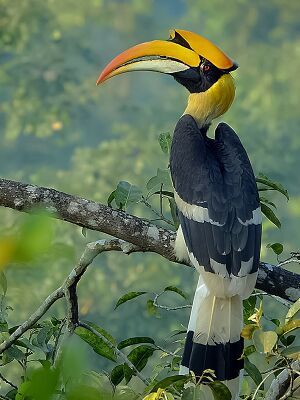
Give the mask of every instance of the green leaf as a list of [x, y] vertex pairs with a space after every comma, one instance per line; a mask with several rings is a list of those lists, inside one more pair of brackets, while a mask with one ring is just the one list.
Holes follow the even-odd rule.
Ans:
[[59, 381], [59, 369], [51, 368], [43, 368], [43, 367], [33, 371], [29, 381], [26, 381], [21, 384], [18, 389], [18, 393], [16, 396], [16, 400], [39, 399], [48, 400], [53, 399], [53, 396], [56, 391], [58, 387]]
[[24, 360], [25, 358], [25, 354], [16, 346], [12, 346], [5, 350], [5, 352], [8, 357], [9, 358], [17, 360]]
[[279, 228], [281, 227], [281, 224], [279, 220], [271, 208], [266, 205], [267, 204], [262, 203], [261, 206], [261, 210], [262, 212], [266, 217], [269, 220], [276, 226]]
[[206, 400], [207, 397], [205, 395], [201, 389], [201, 387], [197, 385], [198, 386], [193, 386], [185, 388], [182, 394], [181, 400]]
[[123, 363], [122, 365], [118, 365], [111, 371], [110, 378], [111, 382], [116, 386], [124, 379], [124, 372]]
[[136, 344], [145, 343], [155, 344], [155, 342], [152, 338], [148, 337], [131, 337], [133, 338], [129, 338], [122, 341], [118, 344], [117, 348], [120, 350], [126, 347], [131, 346]]
[[258, 352], [263, 353], [270, 353], [277, 342], [278, 337], [275, 331], [263, 331], [259, 329], [253, 333], [253, 341], [256, 348]]
[[155, 392], [159, 389], [165, 389], [170, 386], [176, 383], [181, 383], [183, 384], [187, 382], [190, 378], [189, 376], [183, 375], [175, 375], [162, 379], [162, 380], [158, 382], [152, 387], [151, 392]]
[[274, 252], [276, 255], [280, 255], [283, 251], [283, 245], [280, 243], [276, 243], [278, 242], [271, 244], [270, 243], [265, 247], [270, 248], [274, 251]]
[[297, 314], [300, 310], [300, 297], [289, 309], [286, 315], [285, 321], [286, 323]]
[[[75, 329], [75, 333], [83, 340], [90, 345], [95, 352], [103, 357], [108, 359], [112, 361], [116, 361], [117, 357], [114, 349], [104, 342], [105, 341], [92, 332], [87, 329], [80, 326]], [[84, 322], [86, 323], [101, 334], [103, 336], [110, 342], [111, 342], [113, 347], [117, 344], [110, 334], [103, 329], [94, 324], [89, 322]]]
[[172, 138], [169, 132], [165, 133], [161, 133], [159, 136], [159, 143], [162, 150], [165, 154], [169, 154], [170, 152], [171, 145], [172, 141]]
[[296, 320], [292, 320], [285, 324], [279, 327], [276, 331], [278, 335], [281, 335], [289, 332], [298, 328], [300, 328], [300, 320], [298, 319]]
[[259, 329], [258, 325], [256, 324], [251, 323], [244, 326], [242, 330], [241, 335], [244, 339], [251, 340], [255, 331], [255, 330]]
[[271, 179], [266, 176], [262, 174], [258, 174], [260, 175], [256, 178], [256, 182], [260, 184], [262, 184], [268, 187], [281, 193], [282, 194], [289, 200], [289, 196], [288, 192], [280, 183], [272, 181]]
[[149, 191], [153, 189], [154, 187], [163, 185], [164, 186], [166, 187], [171, 186], [171, 182], [170, 178], [169, 171], [168, 169], [162, 169], [158, 168], [157, 171], [157, 175], [153, 177], [148, 181], [146, 186]]
[[251, 323], [248, 318], [254, 314], [255, 310], [256, 303], [257, 297], [255, 296], [250, 296], [249, 298], [244, 300], [243, 302], [244, 314], [244, 324], [249, 324]]
[[7, 280], [5, 275], [3, 271], [0, 271], [0, 285], [2, 289], [4, 297], [6, 295], [7, 291]]
[[277, 327], [280, 326], [280, 320], [278, 319], [271, 319], [271, 323], [272, 321]]
[[262, 381], [262, 376], [260, 372], [256, 366], [250, 362], [248, 358], [247, 357], [244, 361], [244, 366], [245, 370], [255, 383], [258, 386]]
[[292, 358], [297, 357], [298, 359], [300, 352], [300, 346], [295, 346], [283, 350], [281, 353], [283, 356]]
[[129, 353], [128, 358], [136, 368], [140, 371], [145, 367], [148, 361], [149, 357], [151, 357], [156, 349], [154, 347], [147, 345], [143, 345], [139, 346], [134, 349]]
[[256, 349], [254, 345], [250, 345], [250, 346], [245, 347], [243, 351], [242, 358], [244, 358], [248, 357], [252, 354], [256, 352]]
[[87, 236], [87, 228], [86, 227], [82, 227], [82, 228], [81, 232], [84, 237], [86, 238]]
[[129, 383], [132, 377], [133, 376], [135, 375], [134, 371], [125, 363], [123, 365], [124, 375], [126, 386]]
[[44, 326], [42, 326], [37, 335], [36, 338], [33, 339], [32, 344], [36, 346], [43, 350], [46, 354], [50, 351], [47, 345], [53, 333], [53, 327], [50, 321], [46, 320], [48, 321], [44, 321]]
[[116, 190], [115, 191], [115, 201], [118, 208], [122, 209], [126, 209], [128, 203], [136, 203], [141, 200], [142, 195], [142, 191], [136, 186], [131, 184], [128, 182], [124, 181], [120, 181], [117, 186]]
[[280, 337], [280, 340], [284, 346], [288, 347], [289, 346], [295, 341], [296, 337], [295, 335], [290, 335], [285, 338], [284, 334], [283, 336], [282, 334]]
[[[128, 356], [129, 361], [131, 361], [138, 371], [142, 371], [145, 366], [146, 366], [149, 359], [153, 354], [156, 349], [154, 347], [147, 345], [142, 345], [137, 347], [130, 352]], [[124, 370], [126, 381], [126, 383], [128, 383], [133, 375], [134, 375], [134, 371], [132, 371], [126, 364], [124, 368]]]
[[148, 299], [147, 302], [147, 310], [149, 314], [149, 315], [154, 316], [158, 316], [158, 310], [156, 306], [154, 305], [154, 301], [152, 299]]
[[119, 299], [116, 304], [115, 309], [119, 307], [122, 304], [133, 299], [142, 295], [146, 293], [148, 293], [144, 291], [140, 291], [142, 292], [128, 292], [128, 293], [124, 295], [120, 298]]
[[170, 337], [172, 337], [184, 334], [185, 336], [187, 332], [187, 329], [183, 329], [181, 330], [177, 330], [173, 331], [173, 332]]
[[117, 345], [117, 343], [114, 337], [108, 332], [104, 329], [100, 327], [94, 323], [88, 321], [84, 321], [85, 323], [94, 329], [107, 339], [112, 345], [116, 347]]
[[107, 200], [107, 204], [110, 208], [113, 201], [115, 198], [116, 190], [115, 190], [111, 192]]
[[214, 398], [214, 400], [231, 400], [232, 396], [230, 391], [225, 384], [219, 381], [215, 381], [210, 383], [207, 385], [211, 388]]
[[[140, 400], [141, 398], [133, 389], [127, 386], [122, 385], [122, 386], [116, 388], [115, 392], [113, 396], [114, 397], [109, 397], [107, 398], [103, 396], [102, 398], [102, 393], [100, 393], [100, 397], [96, 397], [95, 399], [90, 399], [93, 400]], [[78, 400], [82, 400], [82, 399], [78, 399]], [[84, 399], [84, 400], [88, 400], [86, 399]]]
[[185, 299], [187, 299], [187, 297], [185, 293], [180, 289], [175, 286], [169, 286], [165, 288], [164, 291], [170, 291], [174, 292], [178, 294]]
[[4, 320], [2, 315], [0, 318], [0, 333], [3, 332], [9, 332], [8, 325], [7, 321]]
[[30, 341], [26, 338], [25, 337], [17, 340], [16, 340], [15, 344], [20, 347], [22, 347], [32, 351], [33, 352], [37, 351], [38, 347], [37, 347], [30, 343]]
[[271, 206], [276, 209], [277, 208], [275, 204], [274, 203], [270, 201], [266, 198], [262, 196], [259, 197], [260, 201], [261, 202]]
[[18, 391], [17, 389], [14, 389], [10, 390], [10, 391], [5, 394], [7, 395], [5, 395], [7, 399], [14, 400], [16, 399], [16, 396]]
[[177, 208], [176, 203], [174, 199], [175, 198], [168, 198], [169, 205], [171, 213], [172, 219], [174, 223], [175, 228], [178, 229], [180, 223], [179, 220], [177, 213]]

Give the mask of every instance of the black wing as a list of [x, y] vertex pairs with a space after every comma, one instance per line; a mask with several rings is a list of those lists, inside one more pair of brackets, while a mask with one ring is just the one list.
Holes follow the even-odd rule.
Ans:
[[188, 250], [205, 270], [225, 276], [243, 276], [257, 271], [259, 264], [259, 259], [261, 235], [261, 219], [259, 198], [254, 174], [247, 154], [238, 137], [231, 127], [224, 123], [219, 124], [215, 133], [215, 140], [209, 138], [198, 127], [194, 119], [189, 115], [184, 115], [179, 121], [175, 130], [171, 149], [170, 166], [182, 230]]

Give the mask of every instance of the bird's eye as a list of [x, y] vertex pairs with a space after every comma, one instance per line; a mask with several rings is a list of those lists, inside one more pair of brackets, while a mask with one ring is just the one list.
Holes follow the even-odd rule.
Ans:
[[208, 72], [210, 69], [211, 68], [210, 65], [206, 64], [204, 64], [203, 69], [204, 72]]

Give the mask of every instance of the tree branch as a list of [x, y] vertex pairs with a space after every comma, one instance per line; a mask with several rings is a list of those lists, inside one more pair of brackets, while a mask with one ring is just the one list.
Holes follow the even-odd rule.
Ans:
[[79, 323], [78, 318], [77, 301], [74, 304], [74, 299], [73, 294], [77, 284], [85, 272], [88, 267], [93, 261], [95, 257], [103, 252], [110, 251], [121, 251], [126, 254], [139, 251], [137, 247], [129, 243], [116, 239], [110, 240], [101, 240], [96, 242], [88, 243], [77, 265], [70, 273], [62, 285], [50, 294], [32, 315], [11, 334], [5, 341], [0, 344], [0, 354], [1, 354], [34, 325], [59, 298], [66, 297], [67, 301], [67, 327], [71, 334], [75, 327]]
[[[96, 256], [103, 252], [115, 250], [116, 251], [121, 251], [126, 254], [139, 251], [137, 247], [129, 243], [116, 239], [110, 240], [101, 240], [96, 242], [88, 243], [76, 267], [70, 273], [62, 285], [46, 298], [42, 304], [23, 324], [19, 326], [17, 330], [12, 333], [7, 340], [0, 344], [0, 355], [8, 348], [20, 337], [34, 325], [46, 312], [52, 304], [62, 297], [66, 297], [67, 308], [66, 323], [66, 331], [57, 350], [56, 362], [60, 357], [62, 345], [67, 337], [73, 334], [78, 325], [88, 330], [103, 340], [108, 346], [112, 348], [119, 357], [133, 370], [135, 375], [139, 377], [147, 386], [150, 383], [138, 370], [122, 351], [115, 346], [106, 338], [100, 333], [92, 327], [85, 323], [79, 320], [77, 290], [77, 285], [83, 275]], [[4, 377], [0, 374], [0, 379], [10, 384]], [[11, 384], [11, 386], [16, 387]]]
[[[0, 179], [0, 206], [8, 207], [23, 212], [29, 212], [35, 207], [44, 208], [50, 212], [54, 217], [85, 228], [105, 233], [131, 243], [140, 249], [137, 251], [154, 252], [173, 262], [178, 262], [173, 252], [173, 247], [175, 236], [175, 232], [153, 225], [148, 221], [128, 214], [123, 211], [113, 209], [107, 206], [82, 198], [57, 191], [53, 189], [40, 187], [4, 179]], [[259, 274], [256, 287], [270, 294], [292, 301], [297, 300], [300, 296], [300, 275], [288, 271], [277, 266], [261, 262]]]
[[0, 355], [15, 342], [19, 338], [27, 331], [36, 324], [36, 323], [48, 310], [56, 301], [64, 296], [64, 293], [62, 287], [60, 287], [50, 294], [38, 308], [34, 313], [30, 315], [30, 317], [13, 332], [9, 337], [9, 338], [0, 344]]
[[300, 372], [300, 362], [296, 360], [291, 364], [290, 368], [285, 368], [272, 382], [265, 396], [265, 400], [284, 400], [290, 397], [293, 390], [293, 385], [290, 385], [292, 378], [293, 373], [297, 376]]

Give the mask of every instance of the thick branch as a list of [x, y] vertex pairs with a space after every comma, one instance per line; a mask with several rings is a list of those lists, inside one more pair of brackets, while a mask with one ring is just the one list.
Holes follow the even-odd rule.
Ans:
[[[120, 211], [95, 202], [61, 192], [48, 188], [39, 187], [23, 183], [0, 179], [0, 206], [8, 207], [19, 211], [28, 212], [35, 207], [43, 207], [53, 214], [53, 217], [93, 230], [108, 234], [131, 243], [139, 247], [139, 251], [148, 251], [156, 253], [171, 261], [176, 262], [176, 259], [173, 253], [173, 245], [175, 236], [174, 232], [154, 225], [147, 221]], [[300, 296], [300, 275], [285, 270], [279, 267], [262, 262], [256, 287], [270, 294], [276, 295], [288, 300], [293, 301], [297, 300]]]

